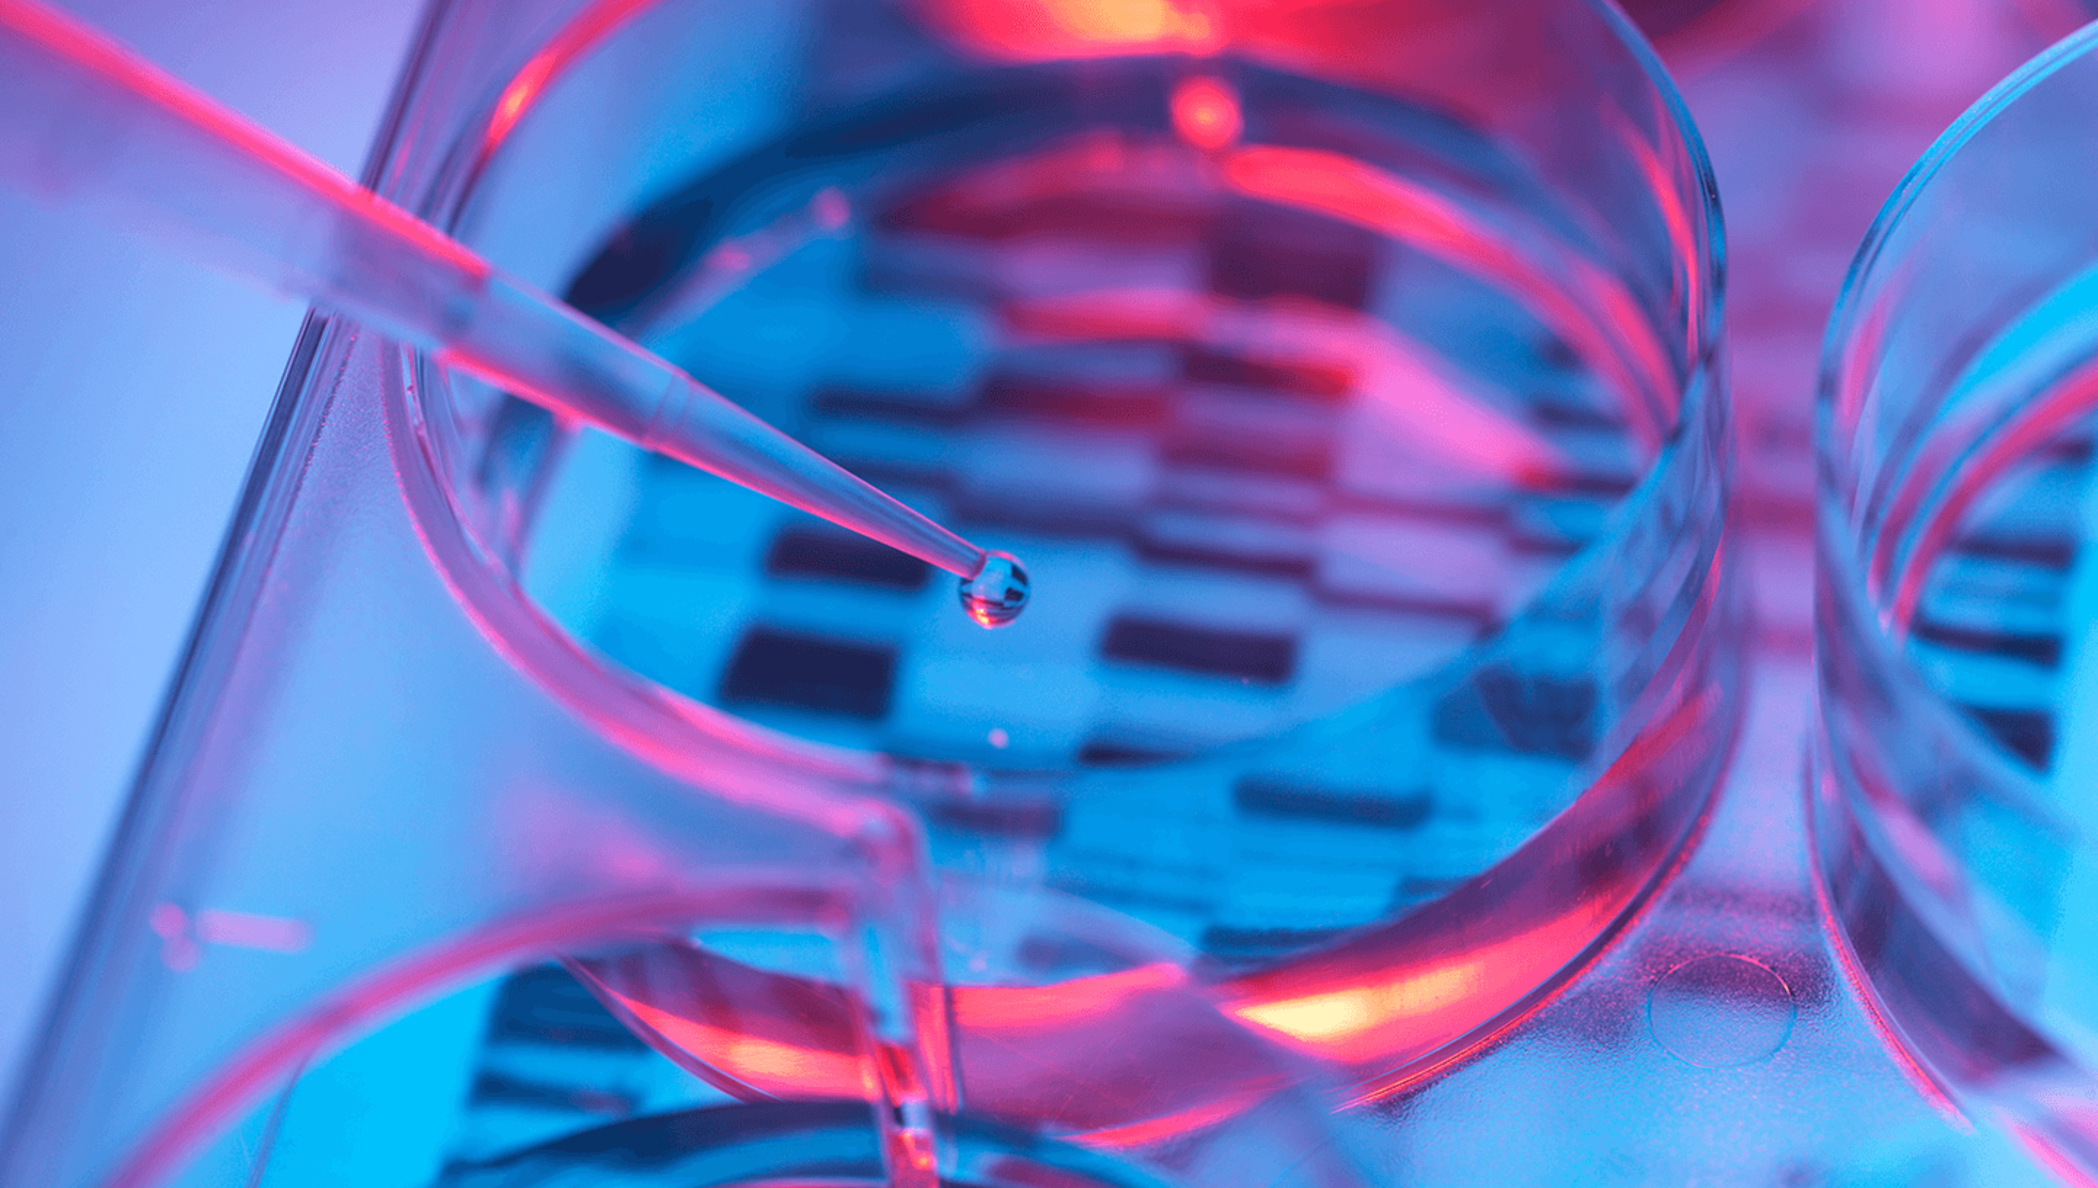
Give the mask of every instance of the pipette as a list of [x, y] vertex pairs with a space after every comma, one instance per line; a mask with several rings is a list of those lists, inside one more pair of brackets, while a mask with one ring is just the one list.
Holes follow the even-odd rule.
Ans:
[[1012, 621], [1028, 598], [1028, 576], [1011, 556], [978, 548], [762, 421], [660, 358], [556, 300], [506, 275], [469, 249], [278, 137], [182, 83], [96, 30], [35, 0], [0, 0], [0, 179], [47, 200], [111, 206], [126, 221], [151, 223], [186, 240], [205, 262], [344, 313], [524, 398], [792, 505], [958, 575], [963, 607], [987, 628]]

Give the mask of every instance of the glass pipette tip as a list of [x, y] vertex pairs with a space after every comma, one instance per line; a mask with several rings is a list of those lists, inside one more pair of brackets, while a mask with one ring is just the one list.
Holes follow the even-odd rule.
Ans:
[[0, 178], [35, 195], [67, 203], [108, 205], [126, 222], [145, 223], [185, 241], [203, 261], [348, 315], [523, 398], [776, 499], [958, 575], [962, 605], [973, 620], [989, 628], [1011, 622], [1029, 597], [1027, 574], [1011, 557], [979, 548], [767, 424], [654, 354], [496, 268], [474, 252], [249, 120], [187, 86], [98, 31], [35, 0], [0, 1]]

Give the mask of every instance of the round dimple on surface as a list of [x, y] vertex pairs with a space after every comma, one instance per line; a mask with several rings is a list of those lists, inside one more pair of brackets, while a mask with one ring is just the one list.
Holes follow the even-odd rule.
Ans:
[[1705, 1068], [1733, 1068], [1760, 1062], [1775, 1054], [1790, 1037], [1798, 1012], [1791, 988], [1775, 971], [1755, 960], [1738, 955], [1720, 954], [1696, 958], [1673, 968], [1656, 981], [1649, 996], [1647, 1013], [1650, 1033], [1661, 1047], [1688, 1064]]

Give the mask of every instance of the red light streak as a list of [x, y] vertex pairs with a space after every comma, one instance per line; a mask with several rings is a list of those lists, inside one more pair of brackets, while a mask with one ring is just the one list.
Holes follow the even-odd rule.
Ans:
[[755, 1036], [736, 1029], [714, 1027], [631, 998], [620, 999], [631, 1015], [678, 1051], [706, 1054], [710, 1061], [737, 1072], [772, 1095], [813, 1097], [860, 1096], [864, 1093], [862, 1056], [855, 1050], [828, 1051], [800, 1044]]
[[2098, 1180], [2086, 1174], [2078, 1167], [2043, 1132], [2016, 1119], [2006, 1118], [2004, 1123], [2012, 1135], [2034, 1160], [2063, 1183], [2078, 1188], [2098, 1188]]
[[603, 39], [633, 17], [653, 7], [660, 0], [600, 0], [568, 23], [518, 71], [500, 96], [483, 137], [479, 157], [483, 163], [508, 136], [519, 121], [556, 78]]
[[[1294, 1048], [1371, 1078], [1360, 1100], [1380, 1099], [1433, 1071], [1408, 1066], [1458, 1037], [1491, 1037], [1538, 1010], [1558, 983], [1594, 951], [1607, 926], [1636, 904], [1647, 878], [1634, 862], [1570, 882], [1547, 863], [1515, 877], [1498, 893], [1504, 898], [1499, 925], [1462, 900], [1462, 891], [1428, 906], [1406, 921], [1317, 958], [1250, 975], [1222, 987], [1226, 1013], [1267, 1031]], [[1650, 732], [1629, 747], [1569, 811], [1634, 816], [1655, 794], [1653, 769], [1694, 732], [1707, 728], [1717, 709], [1717, 692], [1708, 687], [1690, 693]]]
[[[1196, 987], [1180, 965], [1164, 963], [1047, 986], [950, 987], [956, 1069], [973, 1109], [1050, 1123], [1094, 1146], [1146, 1142], [1224, 1117], [1272, 1091], [1283, 1071], [1207, 1011], [1212, 994], [1226, 1015], [1362, 1079], [1362, 1100], [1381, 1098], [1409, 1083], [1458, 1058], [1540, 1009], [1636, 908], [1654, 881], [1654, 865], [1637, 856], [1596, 863], [1565, 851], [1566, 839], [1548, 831], [1503, 864], [1495, 879], [1478, 881], [1398, 922], [1362, 934], [1339, 949], [1213, 987]], [[866, 1073], [841, 991], [753, 970], [677, 943], [647, 950], [645, 964], [683, 973], [667, 979], [629, 970], [618, 993], [699, 1026], [652, 1026], [677, 1042], [709, 1045], [672, 1054], [719, 1084], [749, 1084], [755, 1094], [852, 1096], [864, 1092]], [[1639, 835], [1664, 860], [1695, 823], [1695, 804], [1673, 793], [1681, 774], [1668, 765], [1695, 733], [1715, 728], [1720, 694], [1685, 670], [1668, 690], [1672, 708], [1629, 746], [1566, 814], [1585, 853], [1621, 855], [1626, 837]], [[1205, 1052], [1199, 1070], [1165, 1068], [1145, 1046]], [[745, 1015], [728, 1004], [771, 1003], [760, 1015]], [[1717, 582], [1708, 580], [1702, 604], [1709, 612]], [[1497, 911], [1481, 911], [1481, 896], [1496, 900]]]
[[266, 183], [282, 188], [269, 174], [287, 175], [342, 210], [346, 225], [369, 224], [378, 227], [384, 240], [411, 242], [419, 251], [460, 271], [474, 283], [486, 278], [490, 267], [471, 251], [321, 162], [143, 60], [91, 28], [35, 4], [0, 0], [0, 21], [20, 31], [24, 37], [61, 56], [82, 71], [107, 81], [113, 93], [136, 92], [176, 119], [203, 127], [263, 171]]
[[1042, 61], [1153, 52], [1210, 52], [1221, 46], [1220, 23], [1200, 4], [1170, 0], [945, 0], [928, 6], [930, 19], [968, 50], [1003, 61]]
[[1677, 395], [1666, 353], [1629, 292], [1592, 265], [1571, 258], [1564, 262], [1569, 275], [1559, 282], [1540, 274], [1507, 239], [1434, 192], [1354, 159], [1322, 150], [1253, 145], [1224, 155], [1225, 180], [1243, 193], [1344, 219], [1399, 240], [1500, 283], [1526, 301], [1534, 312], [1565, 339], [1627, 402], [1627, 412], [1649, 412], [1650, 418], [1631, 417], [1652, 450], [1674, 418]]
[[1508, 253], [1454, 205], [1429, 191], [1362, 162], [1326, 150], [1269, 146], [1250, 146], [1230, 154], [1225, 161], [1225, 178], [1240, 192], [1350, 221], [1462, 263], [1501, 272], [1509, 269]]
[[1078, 1023], [1112, 1013], [1135, 997], [1188, 984], [1187, 970], [1175, 963], [1156, 963], [1129, 970], [1044, 986], [952, 987], [953, 1015], [956, 1026], [964, 1030], [1032, 1029]]
[[1203, 342], [1251, 361], [1339, 374], [1365, 406], [1396, 423], [1404, 436], [1446, 460], [1515, 485], [1544, 485], [1563, 469], [1559, 451], [1520, 420], [1499, 410], [1434, 361], [1433, 354], [1376, 317], [1295, 298], [1243, 302], [1180, 289], [1133, 288], [1010, 302], [1002, 312], [1015, 330], [1044, 337], [1099, 341], [1162, 340]]
[[[1909, 468], [1909, 479], [1897, 493], [1883, 523], [1873, 574], [1886, 582], [1885, 571], [1896, 562], [1901, 545], [1913, 537], [1905, 562], [1894, 580], [1893, 598], [1882, 619], [1892, 634], [1906, 633], [1934, 560], [1959, 529], [1964, 512], [2011, 465], [2098, 405], [2098, 359], [2083, 364], [2035, 398], [2019, 406], [2006, 422], [1975, 445], [1965, 433], [1940, 433], [1934, 455]], [[1927, 519], [1910, 533], [1910, 522], [1927, 508]], [[1962, 460], [1951, 455], [1972, 447], [1972, 454]]]
[[[1217, 1013], [1182, 965], [1164, 962], [1048, 986], [913, 987], [919, 1014], [947, 1011], [954, 1043], [952, 1068], [930, 1070], [934, 1076], [950, 1075], [963, 1086], [971, 1111], [1049, 1126], [1094, 1146], [1111, 1147], [1156, 1141], [1230, 1116], [1264, 1098], [1288, 1081], [1272, 1053]], [[886, 1051], [870, 1059], [852, 1019], [851, 997], [834, 985], [756, 970], [675, 940], [613, 958], [571, 961], [568, 966], [619, 1016], [667, 1055], [709, 1082], [747, 1100], [771, 1097], [812, 1099], [867, 1096], [875, 1091]], [[1160, 1043], [1166, 1050], [1203, 1052], [1199, 1066], [1167, 1066], [1156, 1059]]]
[[1423, 1039], [1467, 1032], [1489, 1022], [1565, 965], [1622, 906], [1616, 896], [1604, 894], [1575, 900], [1564, 911], [1511, 936], [1465, 949], [1458, 957], [1437, 955], [1290, 997], [1248, 997], [1226, 1004], [1230, 1014], [1277, 1036], [1309, 1055], [1359, 1069], [1424, 1054]]
[[1656, 201], [1670, 240], [1673, 258], [1681, 263], [1684, 304], [1686, 315], [1686, 357], [1696, 359], [1705, 329], [1703, 313], [1704, 277], [1696, 263], [1702, 259], [1691, 220], [1668, 168], [1655, 148], [1626, 117], [1617, 112], [1615, 122], [1620, 140], [1642, 172]]
[[1187, 1109], [1131, 1125], [1091, 1131], [1073, 1137], [1072, 1141], [1087, 1147], [1110, 1150], [1134, 1148], [1172, 1138], [1228, 1119], [1252, 1107], [1282, 1086], [1275, 1083], [1261, 1083], [1242, 1087], [1241, 1091], [1192, 1106]]

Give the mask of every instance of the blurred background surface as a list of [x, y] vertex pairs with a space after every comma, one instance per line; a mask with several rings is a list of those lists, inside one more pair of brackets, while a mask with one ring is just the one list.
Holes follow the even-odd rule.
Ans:
[[[0, 396], [0, 852], [0, 1048], [0, 1085], [11, 1085], [23, 1046], [84, 900], [194, 616], [305, 306], [197, 267], [145, 239], [0, 191], [0, 356], [10, 361], [11, 382]], [[64, 6], [111, 31], [178, 76], [353, 175], [359, 170], [421, 13], [421, 0], [78, 0]]]

